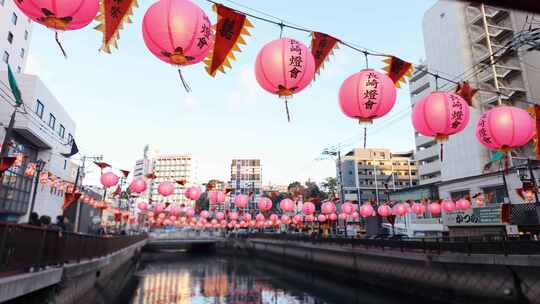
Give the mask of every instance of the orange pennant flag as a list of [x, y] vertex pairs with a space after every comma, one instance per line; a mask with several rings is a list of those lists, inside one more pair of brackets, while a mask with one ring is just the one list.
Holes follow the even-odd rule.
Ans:
[[320, 69], [324, 66], [324, 63], [331, 54], [333, 54], [333, 50], [338, 47], [338, 39], [326, 34], [318, 32], [312, 32], [311, 50], [312, 54], [315, 60], [315, 71], [318, 75], [320, 73]]
[[468, 81], [464, 81], [460, 83], [459, 82], [455, 90], [456, 94], [457, 94], [463, 98], [468, 104], [468, 105], [472, 107], [473, 105], [473, 98], [475, 94], [476, 94], [478, 90], [471, 87]]
[[75, 202], [81, 197], [82, 193], [78, 192], [76, 193], [65, 193], [64, 198], [64, 202], [62, 208], [63, 209], [67, 209], [71, 204]]
[[225, 73], [225, 67], [231, 68], [231, 64], [230, 61], [236, 59], [232, 51], [242, 52], [241, 51], [238, 45], [243, 44], [243, 45], [247, 44], [241, 35], [250, 36], [250, 34], [246, 28], [253, 26], [245, 15], [223, 5], [219, 4], [214, 4], [213, 9], [217, 14], [217, 23], [215, 26], [216, 34], [213, 49], [205, 60], [206, 68], [207, 72], [214, 78], [218, 70]]
[[400, 88], [401, 82], [406, 83], [406, 77], [411, 77], [414, 68], [412, 64], [394, 56], [390, 56], [382, 61], [387, 64], [384, 68], [388, 75], [394, 82], [397, 88]]
[[133, 14], [133, 10], [138, 6], [137, 0], [100, 0], [99, 13], [95, 20], [101, 23], [94, 28], [95, 29], [103, 33], [103, 40], [101, 49], [99, 50], [107, 53], [111, 53], [110, 48], [111, 45], [118, 49], [117, 41], [119, 38], [119, 33], [123, 28], [124, 23], [132, 23], [130, 18]]

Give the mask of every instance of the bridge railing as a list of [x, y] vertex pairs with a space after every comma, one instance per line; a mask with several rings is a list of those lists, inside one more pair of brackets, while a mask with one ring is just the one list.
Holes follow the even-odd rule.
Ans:
[[26, 225], [22, 225], [5, 222], [0, 222], [0, 273], [28, 271], [31, 268], [38, 268], [47, 266], [58, 265], [68, 262], [78, 262], [82, 260], [102, 257], [134, 244], [147, 238], [147, 235], [117, 236], [101, 236], [89, 235], [65, 232]]
[[348, 246], [359, 249], [398, 250], [402, 252], [416, 252], [438, 254], [449, 252], [465, 253], [469, 255], [476, 254], [528, 255], [533, 254], [540, 254], [540, 241], [530, 240], [509, 239], [500, 237], [474, 238], [461, 237], [461, 238], [421, 238], [402, 240], [389, 240], [367, 239], [339, 237], [322, 238], [299, 234], [295, 235], [287, 234], [253, 233], [254, 234], [232, 235], [232, 237], [247, 238], [258, 238], [280, 240], [302, 242], [309, 242], [315, 244], [334, 244], [340, 246]]

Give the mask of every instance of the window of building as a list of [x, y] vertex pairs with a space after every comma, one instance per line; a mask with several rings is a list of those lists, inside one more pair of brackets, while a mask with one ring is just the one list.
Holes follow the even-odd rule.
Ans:
[[25, 49], [23, 48], [21, 48], [20, 55], [21, 58], [24, 58], [25, 53]]
[[8, 52], [6, 51], [5, 50], [2, 58], [2, 61], [7, 64], [9, 61], [9, 56], [10, 56]]
[[43, 103], [39, 100], [36, 100], [36, 106], [35, 113], [41, 118], [43, 118], [44, 107]]
[[13, 36], [12, 32], [8, 32], [7, 40], [10, 44], [13, 42], [14, 34]]
[[470, 190], [460, 190], [462, 191], [458, 191], [450, 192], [450, 195], [453, 200], [457, 200], [468, 196], [470, 195]]
[[501, 186], [489, 187], [483, 189], [484, 195], [484, 203], [487, 204], [503, 203], [505, 199], [507, 197], [504, 185], [499, 185]]
[[16, 14], [14, 12], [12, 15], [11, 21], [13, 25], [16, 25], [17, 23], [18, 18]]
[[56, 120], [55, 116], [51, 113], [50, 113], [48, 125], [50, 127], [54, 130], [55, 128]]
[[67, 166], [67, 160], [64, 160], [64, 170], [66, 170]]
[[29, 32], [26, 30], [25, 29], [24, 36], [24, 40], [28, 40]]
[[64, 138], [65, 132], [65, 128], [61, 123], [58, 131], [58, 135], [62, 138]]
[[73, 141], [73, 137], [72, 134], [68, 133], [68, 142], [70, 145]]

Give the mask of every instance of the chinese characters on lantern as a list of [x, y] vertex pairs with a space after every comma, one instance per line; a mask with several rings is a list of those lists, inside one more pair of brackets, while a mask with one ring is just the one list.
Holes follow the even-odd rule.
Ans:
[[290, 77], [296, 79], [299, 73], [301, 73], [303, 68], [302, 50], [300, 46], [298, 41], [291, 39], [290, 40], [290, 49], [291, 54], [289, 58], [289, 69]]
[[488, 144], [491, 143], [491, 138], [488, 134], [486, 127], [487, 119], [487, 115], [483, 113], [479, 120], [478, 125], [480, 128], [478, 132], [479, 136], [481, 137], [483, 142], [488, 143]]
[[371, 110], [376, 103], [375, 100], [377, 100], [379, 94], [377, 89], [379, 84], [379, 79], [377, 74], [373, 72], [369, 73], [365, 83], [365, 89], [363, 93], [363, 98], [368, 100], [366, 101], [365, 101], [364, 105], [367, 110]]
[[464, 118], [463, 105], [460, 101], [458, 97], [456, 95], [450, 94], [449, 97], [451, 101], [451, 109], [452, 107], [451, 114], [451, 127], [455, 129], [459, 127], [461, 123]]
[[210, 38], [212, 35], [212, 30], [209, 24], [211, 24], [210, 21], [206, 15], [204, 15], [204, 20], [205, 18], [206, 23], [203, 23], [201, 29], [200, 33], [203, 36], [199, 37], [198, 38], [197, 48], [201, 49], [209, 44]]

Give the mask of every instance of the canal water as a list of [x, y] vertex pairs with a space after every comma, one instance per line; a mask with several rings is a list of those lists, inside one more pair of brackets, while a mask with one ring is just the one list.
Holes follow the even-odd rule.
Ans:
[[151, 261], [144, 261], [136, 273], [132, 286], [125, 291], [123, 297], [118, 303], [147, 304], [168, 304], [177, 303], [181, 304], [228, 303], [242, 304], [253, 303], [277, 304], [294, 303], [318, 304], [329, 303], [386, 303], [390, 304], [399, 303], [421, 303], [418, 299], [414, 300], [385, 292], [384, 288], [372, 289], [357, 283], [349, 285], [345, 282], [338, 282], [334, 279], [329, 280], [322, 275], [303, 271], [294, 270], [289, 267], [249, 257], [234, 257], [210, 254], [194, 255], [182, 253], [172, 255], [152, 257]]

